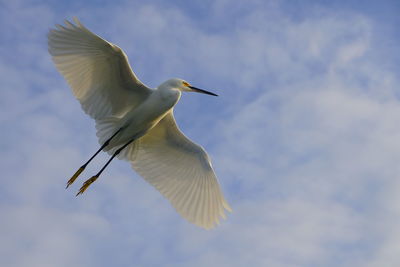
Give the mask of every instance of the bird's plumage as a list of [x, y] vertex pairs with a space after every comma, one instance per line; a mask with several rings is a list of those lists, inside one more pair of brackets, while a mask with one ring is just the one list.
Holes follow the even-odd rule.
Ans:
[[190, 140], [179, 130], [171, 111], [152, 129], [145, 135], [137, 141], [136, 150], [132, 150], [128, 157], [132, 164], [132, 166], [143, 178], [155, 187], [169, 200], [179, 214], [191, 222], [201, 226], [207, 229], [212, 228], [215, 224], [219, 222], [219, 217], [225, 218], [224, 209], [231, 210], [229, 206], [224, 198], [213, 170], [210, 159], [204, 149]]
[[72, 89], [75, 96], [80, 102], [84, 111], [94, 119], [101, 119], [110, 116], [122, 116], [129, 110], [134, 108], [146, 99], [151, 92], [136, 76], [131, 69], [126, 54], [117, 46], [103, 39], [90, 31], [75, 18], [75, 25], [65, 20], [66, 26], [57, 25], [57, 29], [49, 30], [48, 39], [49, 51], [57, 68], [65, 78]]
[[[191, 91], [188, 83], [179, 79], [172, 79], [163, 84], [156, 90], [146, 87], [136, 76], [131, 69], [126, 55], [119, 47], [103, 39], [90, 31], [75, 18], [76, 25], [66, 20], [66, 26], [57, 25], [57, 29], [50, 30], [48, 37], [49, 51], [56, 66], [72, 88], [73, 93], [80, 102], [84, 111], [96, 120], [97, 134], [100, 144], [104, 144], [114, 133], [121, 129], [115, 138], [132, 138], [135, 130], [130, 126], [138, 124], [138, 133], [143, 133], [118, 154], [119, 158], [130, 161], [133, 168], [148, 182], [161, 192], [171, 203], [179, 214], [191, 222], [206, 229], [211, 228], [218, 224], [221, 217], [225, 219], [225, 210], [231, 210], [223, 195], [212, 167], [210, 159], [204, 149], [187, 138], [179, 129], [173, 116], [173, 107], [181, 94], [175, 95], [171, 107], [167, 106], [154, 116], [145, 117], [150, 109], [142, 107], [154, 105], [158, 101], [165, 101], [165, 93], [175, 94], [180, 82], [185, 88], [180, 91]], [[121, 143], [116, 143], [112, 141], [103, 149], [112, 154], [121, 147]], [[78, 174], [82, 173], [82, 166]], [[165, 102], [159, 102], [161, 106]], [[140, 119], [144, 120], [143, 124]]]

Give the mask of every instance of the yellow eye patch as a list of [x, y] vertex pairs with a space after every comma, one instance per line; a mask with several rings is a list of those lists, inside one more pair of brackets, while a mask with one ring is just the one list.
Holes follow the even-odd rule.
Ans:
[[186, 87], [190, 87], [190, 84], [184, 81], [181, 83]]

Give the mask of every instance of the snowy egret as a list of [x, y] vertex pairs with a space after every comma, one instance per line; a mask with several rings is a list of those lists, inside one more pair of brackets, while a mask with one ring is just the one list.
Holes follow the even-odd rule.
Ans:
[[173, 108], [180, 98], [182, 92], [196, 92], [216, 96], [216, 94], [192, 86], [184, 80], [175, 78], [167, 80], [155, 89], [148, 88], [136, 77], [129, 64], [126, 54], [117, 46], [103, 39], [83, 26], [78, 19], [74, 18], [74, 23], [65, 20], [65, 26], [56, 24], [56, 29], [50, 29], [48, 36], [48, 49], [57, 68], [67, 81], [75, 96], [79, 100], [84, 111], [95, 120], [100, 149], [68, 180], [67, 187], [73, 183], [97, 154], [103, 150], [109, 153], [111, 157], [96, 175], [84, 182], [77, 195], [81, 194], [98, 178], [114, 157], [130, 161], [133, 169], [170, 201], [179, 214], [194, 224], [207, 229], [212, 228], [219, 223], [220, 217], [225, 218], [225, 210], [232, 211], [221, 191], [209, 157], [203, 148], [190, 140], [182, 133], [176, 124], [173, 114]]

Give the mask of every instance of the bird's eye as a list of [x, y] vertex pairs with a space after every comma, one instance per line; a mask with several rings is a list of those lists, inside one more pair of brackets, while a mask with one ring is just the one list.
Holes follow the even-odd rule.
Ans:
[[181, 83], [186, 87], [190, 87], [190, 84], [184, 81]]

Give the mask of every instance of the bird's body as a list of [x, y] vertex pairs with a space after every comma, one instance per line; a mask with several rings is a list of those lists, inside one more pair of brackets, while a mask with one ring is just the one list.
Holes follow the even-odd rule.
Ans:
[[99, 173], [86, 181], [77, 194], [82, 193], [98, 178], [114, 157], [127, 160], [131, 163], [133, 168], [147, 181], [159, 190], [171, 203], [182, 216], [191, 222], [206, 229], [214, 227], [219, 221], [220, 217], [225, 217], [224, 210], [230, 211], [230, 207], [225, 200], [219, 186], [209, 158], [205, 150], [184, 136], [177, 126], [173, 114], [173, 108], [180, 98], [182, 92], [197, 92], [211, 95], [215, 94], [192, 86], [184, 80], [175, 78], [167, 80], [155, 89], [148, 88], [139, 80], [131, 69], [126, 55], [119, 47], [105, 40], [91, 32], [75, 19], [76, 25], [66, 21], [66, 26], [57, 25], [57, 29], [49, 30], [49, 51], [55, 64], [70, 85], [75, 96], [80, 102], [84, 111], [96, 121], [97, 134], [101, 148], [69, 179], [67, 187], [71, 185], [96, 155], [102, 150], [106, 151], [112, 156]]
[[[171, 112], [173, 107], [178, 101], [181, 95], [180, 91], [172, 89], [171, 87], [165, 86], [160, 86], [155, 90], [141, 103], [136, 107], [130, 110], [121, 118], [116, 117], [114, 121], [115, 123], [114, 130], [116, 131], [121, 128], [121, 132], [112, 139], [107, 147], [104, 147], [106, 151], [124, 144], [132, 139], [137, 139], [144, 135], [161, 121], [168, 112]], [[98, 125], [102, 123], [102, 120], [98, 120]], [[106, 119], [106, 123], [110, 121], [110, 118]]]

